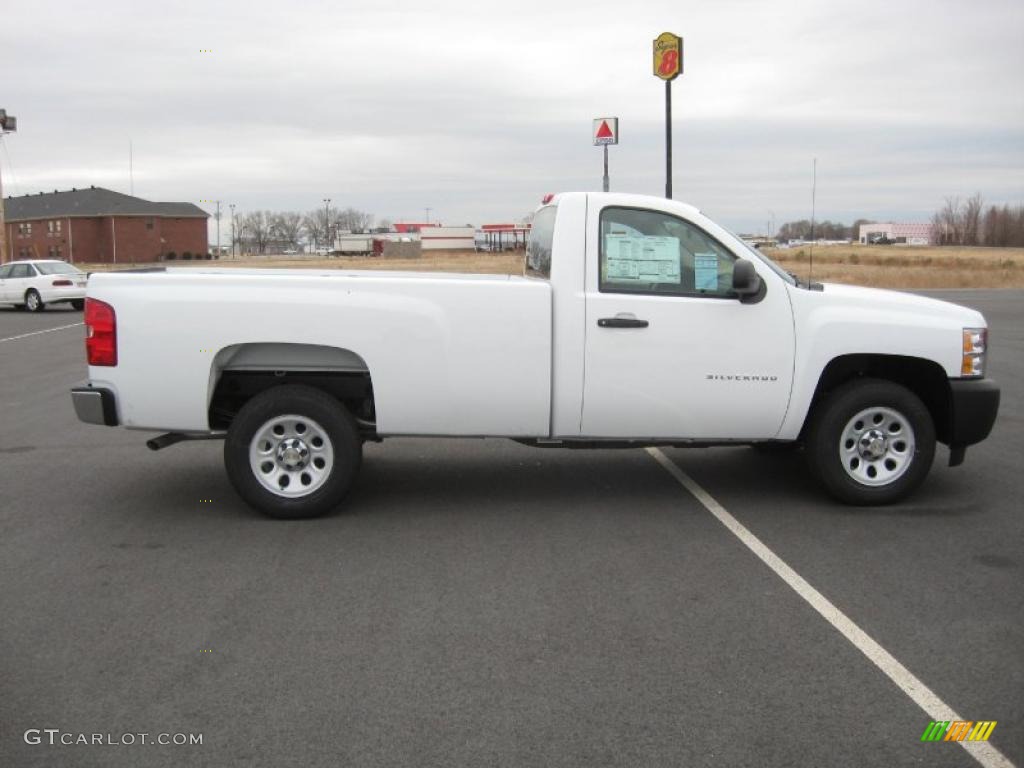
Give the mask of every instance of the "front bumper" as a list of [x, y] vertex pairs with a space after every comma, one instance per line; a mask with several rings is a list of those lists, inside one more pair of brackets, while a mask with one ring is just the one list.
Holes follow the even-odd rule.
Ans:
[[1000, 400], [1000, 389], [991, 379], [950, 379], [950, 410], [948, 444], [950, 449], [949, 466], [958, 466], [963, 462], [967, 446], [975, 444], [987, 438], [991, 431], [997, 414]]
[[967, 446], [975, 444], [987, 438], [990, 433], [997, 415], [1000, 399], [1000, 389], [992, 379], [951, 379], [950, 383], [951, 393], [950, 403], [951, 407], [949, 443], [952, 446]]
[[87, 385], [80, 385], [72, 388], [71, 395], [76, 414], [81, 422], [110, 426], [118, 426], [118, 420], [115, 396], [110, 390], [103, 388], [98, 388]]

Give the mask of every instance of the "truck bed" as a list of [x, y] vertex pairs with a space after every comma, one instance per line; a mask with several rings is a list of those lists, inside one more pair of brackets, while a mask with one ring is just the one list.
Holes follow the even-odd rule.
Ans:
[[[552, 310], [551, 287], [544, 281], [514, 276], [365, 271], [244, 269], [198, 267], [151, 272], [95, 273], [90, 277], [89, 296], [112, 305], [117, 314], [119, 360], [117, 367], [90, 367], [90, 379], [98, 385], [131, 392], [131, 398], [118, 398], [120, 423], [133, 428], [178, 431], [209, 430], [208, 407], [219, 374], [244, 358], [250, 371], [254, 356], [246, 351], [261, 350], [255, 359], [272, 360], [275, 352], [298, 345], [326, 370], [357, 370], [361, 365], [371, 376], [377, 413], [377, 432], [382, 435], [501, 435], [517, 437], [548, 436], [550, 429]], [[319, 355], [325, 349], [345, 354]]]

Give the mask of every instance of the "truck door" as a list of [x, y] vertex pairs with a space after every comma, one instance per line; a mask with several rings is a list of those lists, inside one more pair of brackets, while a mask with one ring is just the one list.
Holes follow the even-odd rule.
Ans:
[[701, 225], [681, 215], [624, 206], [591, 207], [588, 213], [588, 241], [596, 234], [596, 247], [588, 248], [584, 393], [580, 434], [596, 438], [772, 438], [778, 433], [787, 409], [793, 377], [794, 331], [790, 300], [781, 279], [762, 263], [755, 261], [755, 267], [766, 284], [766, 293], [758, 303], [742, 303], [731, 290], [733, 265], [738, 257]]

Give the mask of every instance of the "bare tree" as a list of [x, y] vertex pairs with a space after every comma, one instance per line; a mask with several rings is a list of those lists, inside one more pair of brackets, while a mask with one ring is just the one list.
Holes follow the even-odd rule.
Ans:
[[265, 252], [271, 233], [270, 227], [273, 214], [268, 211], [255, 211], [242, 216], [240, 222], [240, 229], [249, 247], [257, 253], [261, 254]]
[[303, 226], [303, 215], [297, 212], [284, 212], [273, 215], [271, 228], [273, 237], [286, 241], [293, 248], [297, 248], [302, 230]]
[[338, 227], [354, 232], [364, 231], [370, 228], [373, 222], [374, 216], [350, 207], [336, 213], [337, 217], [336, 222]]
[[980, 217], [983, 206], [983, 201], [980, 193], [976, 193], [966, 201], [963, 207], [962, 217], [963, 225], [963, 235], [962, 244], [971, 246], [980, 244], [981, 240], [980, 235]]
[[308, 213], [302, 217], [302, 227], [314, 247], [318, 247], [324, 237], [325, 231], [323, 210], [317, 211], [315, 210]]

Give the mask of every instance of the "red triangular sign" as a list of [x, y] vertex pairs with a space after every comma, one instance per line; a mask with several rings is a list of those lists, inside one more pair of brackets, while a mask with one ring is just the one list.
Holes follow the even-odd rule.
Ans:
[[602, 121], [601, 125], [597, 131], [596, 138], [601, 139], [610, 138], [614, 138], [614, 134], [609, 127], [607, 121]]

